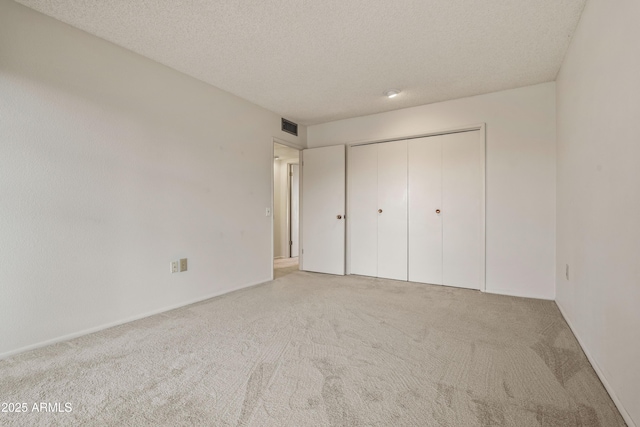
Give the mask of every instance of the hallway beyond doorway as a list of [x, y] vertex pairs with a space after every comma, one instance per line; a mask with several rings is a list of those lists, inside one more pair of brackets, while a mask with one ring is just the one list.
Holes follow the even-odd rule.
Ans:
[[299, 270], [298, 257], [293, 257], [291, 258], [280, 258], [274, 260], [274, 279], [280, 278]]

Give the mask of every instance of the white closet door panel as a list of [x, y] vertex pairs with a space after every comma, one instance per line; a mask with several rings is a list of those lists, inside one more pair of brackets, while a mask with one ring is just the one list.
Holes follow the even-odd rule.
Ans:
[[482, 219], [483, 177], [481, 140], [479, 131], [443, 135], [439, 137], [442, 141], [443, 152], [442, 199], [443, 239], [443, 285], [480, 289], [481, 284], [483, 232]]
[[435, 284], [443, 284], [442, 257], [442, 214], [435, 211], [442, 209], [442, 140], [438, 137], [427, 137], [408, 141], [408, 156], [409, 224], [409, 248], [408, 281]]
[[378, 277], [400, 280], [407, 280], [407, 144], [407, 140], [378, 144], [378, 209], [383, 210], [378, 214]]
[[377, 231], [378, 223], [377, 205], [378, 167], [377, 144], [352, 147], [349, 152], [349, 170], [348, 174], [349, 192], [349, 223], [350, 245], [350, 273], [369, 276], [377, 276]]
[[[303, 150], [301, 216], [302, 224], [302, 270], [341, 275], [345, 275], [345, 220], [341, 218], [345, 215], [346, 172], [345, 167], [345, 145], [325, 147]], [[341, 219], [336, 218], [340, 215]]]

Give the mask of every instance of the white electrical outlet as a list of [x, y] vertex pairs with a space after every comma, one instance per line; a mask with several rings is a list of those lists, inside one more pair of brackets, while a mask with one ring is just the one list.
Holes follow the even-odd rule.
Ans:
[[179, 270], [180, 272], [187, 271], [187, 258], [185, 258], [179, 260]]
[[172, 261], [170, 264], [170, 269], [171, 273], [177, 273], [179, 270], [179, 265], [178, 261]]

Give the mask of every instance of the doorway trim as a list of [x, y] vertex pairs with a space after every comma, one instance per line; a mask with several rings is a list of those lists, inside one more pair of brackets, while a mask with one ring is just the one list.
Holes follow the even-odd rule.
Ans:
[[[274, 230], [274, 209], [275, 205], [274, 201], [275, 193], [274, 182], [275, 178], [274, 171], [274, 167], [275, 145], [276, 143], [290, 147], [298, 151], [298, 155], [300, 167], [302, 167], [302, 163], [301, 159], [303, 147], [302, 145], [275, 137], [272, 137], [269, 162], [270, 166], [270, 174], [271, 178], [270, 183], [270, 208], [271, 212], [270, 219], [271, 232], [270, 247], [270, 280], [274, 280], [274, 267], [273, 269], [275, 251], [274, 246], [275, 241]], [[302, 197], [300, 193], [299, 198], [299, 204], [302, 205]], [[299, 237], [301, 240], [301, 234], [299, 231]]]
[[298, 232], [298, 240], [297, 244], [298, 248], [298, 255], [295, 256], [299, 258], [300, 252], [300, 241], [299, 237], [300, 229], [299, 225], [300, 221], [300, 162], [298, 159], [298, 163], [288, 163], [287, 170], [288, 175], [287, 184], [287, 232], [288, 252], [289, 258], [293, 258], [293, 232], [294, 230], [292, 218], [293, 220], [293, 198], [294, 194], [293, 189], [294, 166], [298, 166], [298, 210], [297, 214]]
[[350, 275], [350, 242], [351, 238], [350, 231], [350, 202], [351, 196], [349, 179], [350, 161], [350, 157], [349, 153], [351, 148], [357, 146], [413, 139], [458, 133], [475, 131], [479, 131], [481, 143], [481, 169], [482, 179], [481, 188], [482, 194], [481, 217], [481, 230], [482, 236], [480, 272], [480, 292], [486, 292], [486, 123], [480, 123], [463, 126], [459, 126], [450, 128], [439, 129], [422, 133], [404, 135], [382, 139], [370, 140], [364, 140], [347, 143], [346, 162], [346, 175], [347, 185], [346, 192], [347, 196], [346, 205], [346, 243], [345, 247], [346, 253], [346, 274]]

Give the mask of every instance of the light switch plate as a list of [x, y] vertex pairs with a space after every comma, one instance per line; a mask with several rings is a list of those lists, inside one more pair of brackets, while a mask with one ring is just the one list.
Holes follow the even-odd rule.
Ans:
[[185, 259], [180, 259], [179, 264], [179, 270], [180, 272], [187, 271], [187, 258], [183, 258]]
[[172, 261], [170, 264], [170, 272], [173, 273], [177, 273], [178, 271], [179, 265], [178, 261]]

